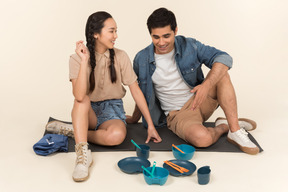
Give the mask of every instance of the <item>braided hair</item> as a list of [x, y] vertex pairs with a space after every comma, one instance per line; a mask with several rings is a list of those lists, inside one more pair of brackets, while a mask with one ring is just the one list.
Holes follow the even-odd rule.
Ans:
[[[96, 66], [95, 49], [95, 40], [94, 36], [95, 32], [100, 34], [103, 27], [104, 27], [104, 23], [108, 18], [112, 18], [112, 17], [109, 13], [102, 11], [99, 12], [93, 13], [94, 14], [90, 15], [87, 21], [86, 26], [85, 32], [86, 40], [87, 44], [86, 45], [90, 53], [90, 59], [91, 71], [89, 79], [90, 85], [89, 89], [89, 93], [93, 92], [93, 91], [95, 87], [95, 80], [94, 71]], [[111, 82], [114, 83], [116, 82], [116, 73], [114, 65], [114, 59], [115, 53], [114, 49], [109, 49], [110, 57], [110, 68]]]

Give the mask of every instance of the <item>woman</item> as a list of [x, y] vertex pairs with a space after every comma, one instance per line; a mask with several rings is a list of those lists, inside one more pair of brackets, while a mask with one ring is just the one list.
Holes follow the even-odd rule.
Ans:
[[118, 145], [122, 143], [126, 136], [126, 119], [122, 100], [126, 91], [122, 84], [129, 86], [130, 91], [137, 105], [148, 122], [149, 125], [147, 130], [148, 134], [147, 141], [152, 140], [157, 143], [162, 141], [152, 122], [145, 99], [137, 83], [137, 77], [133, 70], [132, 66], [127, 54], [123, 51], [113, 47], [117, 38], [117, 27], [116, 23], [110, 14], [106, 12], [97, 12], [88, 17], [86, 28], [86, 47], [81, 40], [76, 43], [76, 54], [71, 55], [69, 63], [70, 74], [69, 74], [73, 89], [73, 94], [75, 98], [72, 113], [72, 125], [65, 124], [60, 122], [54, 121], [47, 124], [46, 129], [51, 132], [64, 134], [70, 136], [74, 136], [76, 144], [75, 149], [77, 157], [76, 164], [73, 174], [74, 181], [83, 181], [87, 179], [89, 175], [89, 167], [93, 162], [90, 149], [89, 151], [87, 141], [97, 144], [108, 146]]

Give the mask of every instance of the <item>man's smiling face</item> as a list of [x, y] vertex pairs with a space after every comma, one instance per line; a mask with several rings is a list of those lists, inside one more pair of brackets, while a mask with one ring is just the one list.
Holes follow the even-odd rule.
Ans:
[[170, 25], [167, 25], [167, 26], [159, 28], [152, 28], [151, 31], [151, 35], [150, 33], [155, 49], [155, 53], [158, 54], [165, 54], [171, 52], [174, 48], [175, 37], [177, 33], [177, 29], [176, 27], [175, 32], [171, 29]]

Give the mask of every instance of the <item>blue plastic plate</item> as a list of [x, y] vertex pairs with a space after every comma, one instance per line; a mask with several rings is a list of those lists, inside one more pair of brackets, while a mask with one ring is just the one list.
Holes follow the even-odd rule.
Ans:
[[170, 175], [175, 176], [188, 176], [194, 173], [196, 169], [196, 165], [193, 163], [187, 160], [180, 160], [176, 159], [174, 160], [168, 160], [171, 162], [185, 168], [189, 170], [189, 172], [187, 172], [181, 173], [176, 170], [165, 163], [163, 164], [163, 168], [167, 169], [168, 170]]
[[134, 173], [142, 173], [143, 171], [144, 170], [140, 167], [142, 166], [146, 167], [150, 167], [150, 161], [144, 158], [138, 157], [128, 157], [123, 159], [118, 162], [118, 167], [124, 172], [129, 174]]

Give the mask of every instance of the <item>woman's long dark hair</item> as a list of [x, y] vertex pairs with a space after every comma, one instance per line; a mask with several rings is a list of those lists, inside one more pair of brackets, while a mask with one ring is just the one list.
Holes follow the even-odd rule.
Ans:
[[[87, 21], [86, 26], [85, 34], [86, 36], [86, 40], [87, 44], [86, 45], [90, 53], [90, 59], [91, 71], [89, 79], [90, 85], [89, 89], [89, 93], [93, 92], [93, 91], [95, 87], [95, 83], [94, 70], [96, 65], [95, 52], [95, 41], [94, 34], [96, 33], [100, 34], [103, 27], [104, 27], [104, 23], [108, 18], [112, 18], [112, 17], [109, 13], [102, 11], [101, 12], [97, 12], [90, 15]], [[116, 82], [116, 73], [114, 65], [114, 58], [115, 54], [114, 49], [109, 49], [110, 55], [110, 68], [111, 82], [114, 83]]]

